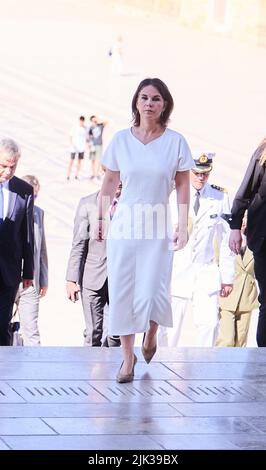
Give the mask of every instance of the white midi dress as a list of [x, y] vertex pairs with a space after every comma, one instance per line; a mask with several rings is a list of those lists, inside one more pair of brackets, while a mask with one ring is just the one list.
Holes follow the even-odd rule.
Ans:
[[148, 331], [151, 319], [160, 325], [168, 327], [172, 327], [172, 315], [170, 299], [170, 286], [173, 254], [172, 247], [172, 238], [173, 234], [169, 214], [169, 195], [173, 189], [174, 179], [177, 171], [185, 171], [195, 166], [187, 143], [183, 136], [176, 132], [167, 128], [161, 136], [145, 145], [132, 135], [131, 129], [127, 129], [117, 132], [102, 157], [102, 165], [113, 171], [120, 171], [120, 178], [122, 182], [122, 192], [113, 218], [110, 224], [107, 239], [107, 262], [109, 297], [108, 335], [126, 335]]

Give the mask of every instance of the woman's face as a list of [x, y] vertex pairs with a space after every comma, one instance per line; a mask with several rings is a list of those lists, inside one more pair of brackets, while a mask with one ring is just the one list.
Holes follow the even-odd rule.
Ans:
[[149, 119], [158, 122], [161, 114], [164, 110], [166, 106], [166, 103], [161, 95], [157, 89], [151, 85], [142, 88], [139, 94], [136, 105], [138, 111], [141, 119]]

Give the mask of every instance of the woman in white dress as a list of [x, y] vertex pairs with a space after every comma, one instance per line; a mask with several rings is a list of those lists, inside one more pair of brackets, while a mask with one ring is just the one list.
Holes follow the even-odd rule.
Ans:
[[[99, 199], [99, 220], [97, 230], [97, 236], [99, 241], [105, 237], [106, 225], [104, 221], [120, 179], [122, 183], [122, 192], [116, 211], [109, 228], [107, 240], [107, 255], [109, 294], [109, 335], [120, 335], [124, 359], [117, 376], [117, 381], [121, 383], [133, 381], [134, 376], [134, 367], [137, 359], [134, 353], [134, 342], [136, 333], [144, 332], [142, 352], [145, 359], [148, 364], [156, 351], [156, 336], [158, 325], [172, 327], [172, 314], [170, 302], [170, 284], [172, 265], [173, 249], [181, 249], [187, 244], [187, 216], [189, 204], [189, 171], [194, 165], [188, 145], [182, 135], [166, 127], [173, 108], [173, 99], [166, 85], [158, 78], [147, 78], [140, 83], [132, 100], [133, 127], [117, 132], [103, 155], [102, 164], [107, 167]], [[169, 221], [169, 196], [175, 183], [177, 193], [177, 206], [179, 214], [179, 226], [173, 236]]]

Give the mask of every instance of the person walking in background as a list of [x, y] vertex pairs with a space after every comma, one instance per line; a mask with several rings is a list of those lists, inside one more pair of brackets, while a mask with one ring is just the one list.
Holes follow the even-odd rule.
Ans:
[[[17, 305], [17, 311], [19, 318], [21, 332], [24, 346], [38, 346], [41, 344], [40, 339], [40, 335], [38, 325], [39, 308], [40, 298], [45, 297], [48, 287], [48, 261], [46, 244], [44, 226], [44, 211], [39, 207], [34, 205], [33, 209], [34, 225], [34, 275], [33, 284], [25, 290], [21, 283], [19, 287], [15, 302]], [[40, 188], [39, 180], [33, 175], [27, 175], [21, 178], [33, 187], [34, 195], [34, 199], [37, 198]]]
[[33, 220], [33, 190], [32, 186], [14, 175], [20, 155], [20, 150], [17, 144], [14, 140], [7, 138], [0, 139], [0, 345], [7, 346], [11, 345], [10, 325], [15, 297], [22, 277], [22, 283], [23, 289], [27, 289], [32, 286], [34, 266], [34, 243]]
[[71, 173], [73, 164], [76, 156], [77, 156], [77, 160], [76, 169], [75, 179], [78, 179], [81, 167], [81, 162], [84, 158], [84, 155], [86, 143], [87, 129], [85, 125], [85, 117], [80, 115], [79, 123], [73, 126], [70, 133], [70, 141], [71, 145], [70, 150], [70, 159], [67, 171], [67, 180], [70, 180]]
[[232, 251], [237, 254], [241, 253], [242, 236], [241, 229], [243, 218], [247, 209], [247, 244], [249, 249], [253, 252], [255, 276], [258, 282], [259, 290], [259, 316], [257, 330], [257, 343], [259, 347], [266, 347], [266, 206], [265, 202], [266, 192], [266, 137], [260, 144], [252, 156], [244, 177], [233, 202], [231, 216], [229, 222], [231, 229], [229, 244]]
[[[227, 223], [222, 216], [230, 213], [230, 207], [228, 195], [222, 188], [208, 183], [209, 176], [212, 169], [214, 153], [206, 152], [198, 152], [193, 154], [195, 167], [191, 172], [191, 181], [190, 234], [189, 241], [184, 250], [175, 254], [174, 266], [172, 280], [172, 300], [174, 325], [172, 329], [160, 329], [160, 345], [174, 347], [178, 346], [183, 320], [190, 305], [193, 311], [193, 319], [197, 330], [195, 346], [204, 347], [211, 347], [215, 345], [218, 331], [219, 296], [227, 297], [232, 290], [234, 275], [234, 257], [228, 248], [228, 242], [230, 230]], [[216, 261], [214, 250], [214, 241], [217, 237], [219, 248], [219, 267]]]
[[91, 163], [91, 178], [94, 179], [99, 180], [101, 171], [101, 162], [100, 164], [102, 154], [103, 142], [103, 132], [104, 128], [107, 124], [107, 121], [100, 121], [94, 114], [90, 118], [91, 125], [88, 132], [89, 156]]
[[122, 189], [120, 200], [110, 226], [107, 241], [107, 260], [110, 303], [109, 308], [109, 334], [120, 335], [123, 354], [123, 361], [117, 376], [117, 381], [121, 383], [130, 382], [134, 379], [134, 366], [137, 360], [134, 351], [135, 334], [144, 332], [142, 352], [147, 364], [151, 361], [157, 346], [156, 336], [158, 325], [172, 326], [172, 315], [169, 294], [169, 285], [171, 276], [173, 235], [169, 233], [168, 206], [169, 196], [175, 180], [177, 192], [179, 216], [179, 227], [174, 236], [174, 242], [177, 249], [183, 248], [187, 242], [187, 213], [189, 202], [189, 169], [194, 165], [189, 148], [183, 136], [166, 127], [173, 108], [173, 99], [166, 85], [159, 78], [147, 78], [139, 84], [132, 101], [133, 126], [115, 134], [102, 159], [102, 164], [107, 168], [99, 198], [99, 219], [96, 234], [100, 243], [105, 236], [104, 218], [121, 177]]
[[[71, 252], [69, 258], [66, 277], [67, 282], [66, 284], [67, 296], [71, 301], [76, 302], [79, 290], [81, 294], [85, 324], [85, 328], [84, 335], [85, 339], [84, 346], [120, 346], [120, 340], [118, 336], [109, 336], [103, 331], [104, 311], [109, 302], [108, 289], [106, 251], [106, 246], [105, 242], [101, 244], [91, 237], [91, 228], [97, 216], [97, 203], [99, 191], [81, 199], [76, 212], [74, 224], [74, 232]], [[117, 198], [120, 195], [119, 190], [116, 194]]]
[[123, 37], [120, 35], [118, 35], [113, 42], [110, 49], [108, 54], [110, 58], [111, 62], [111, 74], [114, 76], [121, 76], [122, 74], [123, 62]]
[[258, 303], [257, 299], [258, 293], [255, 279], [254, 268], [254, 259], [253, 254], [246, 245], [246, 226], [247, 222], [246, 217], [244, 217], [241, 230], [243, 239], [243, 243], [241, 248], [241, 252], [236, 256], [235, 277], [232, 291], [228, 297], [220, 297], [220, 312], [219, 331], [216, 346], [225, 347], [243, 347], [247, 345], [248, 334], [252, 310], [258, 308]]

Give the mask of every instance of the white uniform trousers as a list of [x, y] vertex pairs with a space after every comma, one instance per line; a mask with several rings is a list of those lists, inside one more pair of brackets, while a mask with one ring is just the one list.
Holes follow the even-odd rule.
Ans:
[[197, 347], [214, 347], [216, 341], [218, 329], [219, 297], [219, 292], [209, 294], [200, 289], [200, 290], [194, 289], [192, 300], [179, 297], [172, 296], [173, 324], [173, 328], [160, 327], [158, 335], [158, 344], [161, 346], [178, 347], [180, 339], [184, 317], [189, 308], [189, 304], [192, 303], [193, 320], [196, 330], [196, 338], [194, 346]]

